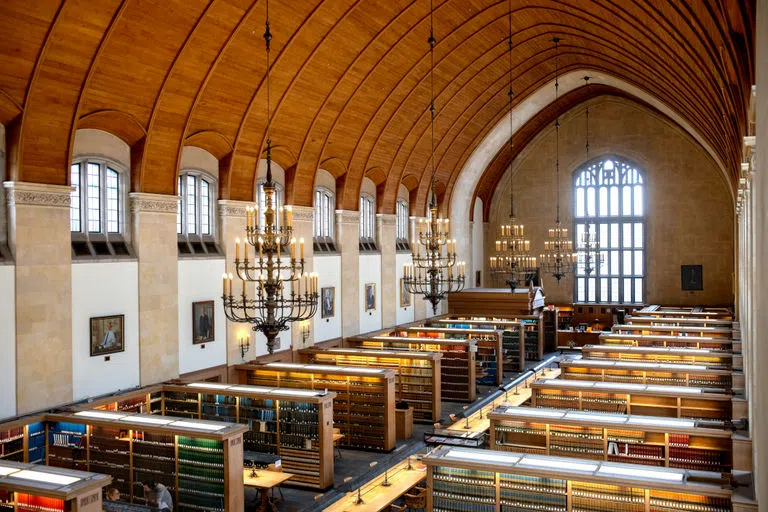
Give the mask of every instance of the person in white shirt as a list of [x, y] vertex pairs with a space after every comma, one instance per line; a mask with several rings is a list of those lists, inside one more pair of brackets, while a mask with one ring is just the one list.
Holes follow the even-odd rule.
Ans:
[[173, 512], [173, 504], [171, 495], [166, 486], [160, 483], [152, 482], [144, 485], [144, 491], [148, 501], [148, 504], [153, 505], [158, 507], [158, 510], [163, 511]]
[[108, 322], [107, 326], [107, 330], [102, 341], [97, 348], [101, 349], [105, 349], [110, 348], [117, 343], [117, 339], [115, 334], [112, 330], [112, 323]]

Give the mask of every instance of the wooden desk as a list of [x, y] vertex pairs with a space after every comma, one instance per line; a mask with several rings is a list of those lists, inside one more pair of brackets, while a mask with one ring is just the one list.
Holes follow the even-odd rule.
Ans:
[[286, 481], [294, 477], [294, 474], [289, 473], [265, 470], [257, 470], [257, 477], [250, 477], [252, 469], [243, 469], [243, 477], [244, 485], [258, 488], [262, 497], [262, 502], [259, 508], [260, 511], [277, 510], [269, 498], [270, 489], [278, 487]]
[[516, 406], [520, 406], [531, 398], [532, 391], [529, 385], [538, 378], [541, 379], [557, 379], [562, 371], [558, 368], [550, 368], [543, 372], [526, 380], [526, 382], [518, 387], [516, 395], [514, 389], [501, 396], [469, 416], [469, 428], [466, 428], [467, 420], [463, 419], [457, 421], [448, 427], [449, 430], [455, 430], [479, 432], [487, 432], [490, 428], [490, 422], [488, 415], [497, 407], [501, 405]]
[[361, 495], [364, 503], [357, 505], [357, 490], [349, 492], [342, 498], [329, 507], [325, 508], [323, 512], [379, 512], [388, 508], [391, 503], [404, 494], [414, 486], [426, 478], [426, 467], [412, 457], [412, 470], [407, 470], [408, 460], [404, 459], [388, 470], [388, 479], [391, 485], [387, 487], [380, 485], [384, 480], [384, 474], [379, 475], [362, 486]]

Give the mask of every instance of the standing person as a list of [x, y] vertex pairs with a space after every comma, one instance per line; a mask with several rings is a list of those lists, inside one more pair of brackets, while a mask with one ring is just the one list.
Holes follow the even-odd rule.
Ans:
[[158, 510], [163, 511], [173, 512], [173, 504], [171, 495], [166, 486], [160, 483], [150, 482], [144, 485], [145, 496], [147, 496], [148, 504], [153, 505], [158, 507]]

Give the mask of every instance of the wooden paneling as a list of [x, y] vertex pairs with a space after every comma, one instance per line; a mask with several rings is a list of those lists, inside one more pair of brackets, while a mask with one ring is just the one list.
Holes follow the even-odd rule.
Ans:
[[[0, 96], [4, 97], [0, 113], [6, 123], [21, 113], [22, 125], [10, 153], [17, 153], [10, 179], [60, 184], [66, 183], [71, 144], [80, 120], [99, 111], [116, 111], [132, 117], [147, 135], [133, 152], [133, 191], [173, 194], [180, 152], [185, 143], [202, 146], [224, 161], [220, 197], [251, 200], [256, 166], [266, 141], [266, 97], [263, 0], [107, 0], [95, 3], [82, 0], [5, 0], [0, 7]], [[428, 32], [430, 7], [427, 1], [271, 0], [273, 42], [270, 104], [275, 115], [271, 128], [272, 143], [283, 148], [277, 161], [288, 171], [287, 195], [295, 205], [311, 205], [314, 175], [321, 162], [338, 161], [338, 207], [356, 211], [361, 181], [366, 174], [377, 177], [380, 213], [393, 213], [399, 185], [407, 178], [415, 212], [422, 212], [429, 186], [430, 153]], [[554, 77], [552, 36], [563, 37], [560, 56], [561, 72], [586, 68], [619, 77], [670, 107], [712, 146], [736, 181], [750, 87], [754, 80], [754, 0], [731, 0], [725, 9], [715, 0], [684, 3], [645, 0], [629, 3], [596, 4], [585, 0], [531, 2], [513, 2], [513, 81], [516, 102], [523, 102]], [[445, 187], [444, 205], [450, 202], [454, 182], [468, 157], [507, 111], [507, 3], [494, 0], [442, 0], [435, 2], [434, 29], [436, 37], [434, 87], [437, 108], [435, 159], [438, 183]], [[585, 100], [585, 95], [574, 91], [533, 119], [520, 135], [522, 145], [557, 114]], [[477, 189], [482, 198], [493, 188], [506, 157], [498, 157]], [[591, 95], [625, 93], [596, 85]], [[135, 134], [120, 134], [121, 139], [137, 140]]]

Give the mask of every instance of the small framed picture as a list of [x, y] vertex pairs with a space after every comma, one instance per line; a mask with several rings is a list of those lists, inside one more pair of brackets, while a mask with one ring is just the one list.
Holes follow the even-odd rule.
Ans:
[[94, 317], [90, 318], [90, 357], [106, 355], [125, 351], [124, 338], [124, 315], [110, 315], [112, 316]]
[[214, 300], [206, 301], [194, 302], [192, 306], [193, 330], [193, 344], [198, 344], [207, 343], [215, 341], [214, 310]]
[[365, 283], [365, 311], [367, 312], [376, 311], [376, 283]]
[[321, 289], [321, 318], [330, 318], [335, 316], [335, 287], [325, 287]]
[[405, 279], [400, 277], [400, 307], [407, 307], [411, 306], [411, 293], [407, 289], [405, 285]]

